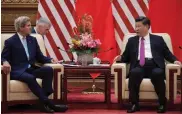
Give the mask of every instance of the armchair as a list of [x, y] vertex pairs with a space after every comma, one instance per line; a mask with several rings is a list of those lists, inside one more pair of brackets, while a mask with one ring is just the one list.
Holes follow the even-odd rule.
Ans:
[[[129, 71], [129, 65], [124, 63], [118, 63], [114, 62], [111, 68], [111, 72], [114, 76], [115, 88], [115, 95], [118, 99], [118, 104], [119, 108], [122, 108], [125, 100], [126, 102], [129, 98], [128, 79], [129, 78], [126, 78]], [[180, 67], [179, 65], [171, 64], [166, 61], [166, 70], [165, 68], [166, 78], [165, 82], [166, 84], [166, 97], [171, 107], [174, 106], [174, 99], [176, 98], [177, 90], [177, 75], [181, 74], [180, 73]], [[140, 90], [139, 94], [140, 98], [139, 97], [140, 101], [156, 101], [158, 98], [150, 79], [143, 79], [143, 80], [140, 86]], [[173, 52], [172, 47], [171, 40], [169, 35], [165, 33], [152, 33], [154, 34], [162, 36], [167, 45], [171, 52]], [[135, 33], [129, 33], [124, 36], [122, 47], [122, 52], [124, 52], [126, 44], [127, 44], [129, 38], [136, 35]]]
[[[39, 99], [31, 92], [26, 84], [20, 81], [16, 80], [10, 80], [10, 75], [8, 74], [9, 75], [4, 74], [2, 70], [2, 65], [1, 67], [1, 74], [2, 80], [1, 84], [2, 92], [2, 99], [1, 104], [2, 102], [2, 108], [3, 112], [7, 111], [7, 109], [9, 105], [18, 104], [34, 104]], [[61, 77], [59, 76], [63, 75], [64, 71], [64, 69], [63, 65], [59, 64], [44, 64], [45, 66], [49, 66], [53, 68], [54, 69], [54, 73], [53, 84], [54, 92], [53, 94], [49, 96], [49, 98], [54, 100], [55, 101], [62, 98], [61, 91]], [[46, 52], [44, 42], [42, 36], [37, 34], [30, 34], [35, 37], [36, 37], [37, 40], [41, 50], [44, 55], [46, 55]], [[1, 52], [4, 46], [4, 41], [12, 36], [14, 34], [9, 33], [5, 34], [1, 34]], [[39, 84], [41, 85], [42, 81], [42, 79], [36, 79]]]

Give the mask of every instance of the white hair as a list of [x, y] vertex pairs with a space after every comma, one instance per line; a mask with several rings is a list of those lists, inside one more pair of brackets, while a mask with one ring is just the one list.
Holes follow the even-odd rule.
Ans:
[[19, 32], [21, 27], [25, 27], [26, 23], [30, 21], [30, 18], [26, 16], [21, 16], [17, 18], [16, 18], [14, 22], [15, 29], [18, 33]]
[[51, 24], [49, 20], [45, 18], [43, 18], [41, 17], [36, 23], [36, 25], [43, 24], [49, 24], [47, 25], [51, 26]]

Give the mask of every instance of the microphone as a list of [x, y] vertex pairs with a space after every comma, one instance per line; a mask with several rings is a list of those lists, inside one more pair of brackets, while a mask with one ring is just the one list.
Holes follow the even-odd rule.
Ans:
[[62, 51], [72, 53], [68, 50], [63, 50], [62, 48], [58, 47], [56, 48]]
[[[72, 53], [70, 50], [63, 50], [62, 48], [58, 47], [56, 48], [58, 49], [65, 52]], [[72, 55], [70, 64], [75, 65], [75, 61], [74, 63], [73, 58], [74, 60], [73, 56], [74, 55]], [[68, 44], [69, 44], [69, 43], [68, 42]]]
[[[116, 48], [111, 47], [110, 48], [102, 51], [97, 52], [95, 55], [96, 57], [98, 53], [101, 53], [110, 51]], [[110, 65], [110, 62], [108, 61], [102, 61], [103, 63], [108, 64], [109, 63]]]
[[70, 43], [66, 42], [67, 45], [72, 45], [74, 44]]
[[109, 47], [109, 49], [98, 52], [98, 53], [107, 52], [114, 49], [112, 46], [110, 49]]

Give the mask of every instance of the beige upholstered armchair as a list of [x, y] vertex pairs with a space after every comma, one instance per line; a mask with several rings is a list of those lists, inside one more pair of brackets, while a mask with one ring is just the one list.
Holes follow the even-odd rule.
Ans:
[[[118, 99], [118, 104], [120, 108], [123, 106], [124, 101], [127, 101], [129, 98], [128, 79], [126, 77], [129, 71], [129, 65], [124, 63], [118, 63], [114, 62], [111, 68], [111, 72], [114, 76], [115, 88], [115, 95]], [[174, 99], [176, 98], [177, 90], [177, 75], [181, 74], [180, 73], [180, 67], [181, 66], [170, 63], [168, 63], [166, 62], [166, 84], [166, 97], [170, 106], [174, 106]], [[150, 101], [157, 100], [158, 98], [156, 94], [153, 86], [150, 80], [151, 79], [143, 79], [143, 80], [140, 86], [140, 90], [139, 94], [140, 98], [139, 97], [140, 101]], [[171, 40], [169, 35], [165, 33], [152, 33], [154, 34], [162, 36], [167, 45], [171, 52], [173, 52], [172, 47]], [[122, 46], [122, 52], [124, 52], [126, 44], [127, 44], [129, 38], [137, 34], [133, 33], [129, 33], [124, 36], [124, 38]]]
[[[2, 66], [1, 66], [2, 86], [1, 85], [2, 91], [2, 107], [3, 111], [7, 111], [7, 109], [8, 105], [17, 104], [23, 104], [28, 103], [26, 104], [31, 104], [36, 102], [38, 98], [31, 92], [26, 84], [22, 82], [15, 80], [10, 80], [10, 75], [5, 75], [2, 70]], [[63, 65], [59, 64], [43, 64], [46, 66], [51, 66], [54, 70], [54, 75], [53, 84], [54, 92], [51, 96], [50, 94], [50, 99], [57, 101], [57, 100], [62, 98], [61, 92], [61, 74], [62, 76], [64, 72], [64, 68]], [[36, 37], [37, 40], [41, 50], [44, 55], [46, 55], [46, 52], [44, 42], [42, 36], [37, 34], [30, 34], [35, 37]], [[4, 41], [12, 36], [14, 34], [9, 33], [5, 34], [1, 34], [1, 52], [4, 46]], [[41, 86], [42, 81], [41, 79], [37, 79], [37, 81]]]

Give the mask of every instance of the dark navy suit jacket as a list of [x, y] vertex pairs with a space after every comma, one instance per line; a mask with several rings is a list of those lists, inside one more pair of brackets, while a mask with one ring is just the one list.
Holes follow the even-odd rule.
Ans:
[[[166, 44], [163, 38], [160, 36], [150, 34], [149, 37], [150, 35], [150, 40], [151, 50], [154, 62], [159, 66], [157, 67], [163, 68], [161, 69], [165, 69], [165, 59], [170, 62], [172, 63], [178, 59], [171, 53]], [[124, 52], [121, 59], [121, 62], [128, 63], [130, 63], [130, 70], [135, 67], [138, 61], [138, 57], [139, 41], [139, 36], [135, 36], [131, 38], [129, 38], [129, 39]]]
[[5, 45], [1, 55], [2, 59], [1, 58], [2, 63], [4, 61], [8, 61], [10, 63], [11, 67], [11, 74], [10, 72], [11, 78], [16, 77], [16, 78], [22, 74], [28, 67], [29, 64], [32, 65], [36, 64], [34, 63], [36, 62], [45, 63], [49, 63], [51, 62], [51, 58], [47, 57], [44, 56], [41, 51], [37, 41], [35, 37], [31, 36], [30, 35], [26, 36], [27, 43], [29, 54], [29, 61], [28, 59], [25, 50], [17, 33], [5, 41]]

